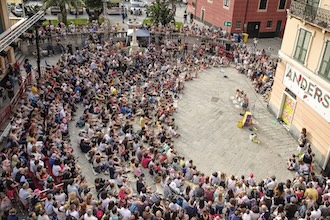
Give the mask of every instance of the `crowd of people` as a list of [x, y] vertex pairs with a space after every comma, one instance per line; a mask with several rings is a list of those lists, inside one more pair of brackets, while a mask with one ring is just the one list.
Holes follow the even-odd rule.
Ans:
[[[179, 219], [218, 219], [235, 220], [304, 219], [308, 220], [329, 219], [330, 213], [330, 180], [311, 172], [298, 174], [296, 178], [282, 182], [274, 176], [256, 179], [252, 173], [238, 177], [220, 172], [201, 173], [192, 161], [177, 154], [174, 140], [180, 136], [174, 117], [177, 110], [173, 102], [183, 94], [185, 81], [197, 79], [200, 69], [211, 68], [210, 61], [217, 58], [217, 50], [211, 52], [207, 50], [186, 52], [186, 56], [173, 56], [173, 50], [151, 44], [142, 52], [130, 55], [123, 50], [118, 51], [118, 45], [110, 41], [101, 43], [96, 48], [93, 41], [86, 41], [85, 48], [65, 50], [57, 64], [46, 69], [42, 76], [28, 91], [23, 98], [11, 122], [11, 129], [6, 145], [1, 151], [2, 176], [0, 188], [0, 199], [1, 219], [8, 220], [22, 219], [17, 211], [29, 210], [27, 218], [31, 220], [66, 219], [82, 220], [135, 219], [170, 220]], [[234, 52], [235, 63], [244, 65], [242, 72], [253, 80], [266, 81], [257, 88], [259, 92], [269, 81], [263, 79], [274, 74], [275, 63], [269, 61], [262, 51], [251, 53], [243, 46], [238, 45]], [[93, 186], [89, 185], [83, 168], [79, 166], [73, 152], [79, 150], [86, 154], [96, 174], [101, 176], [101, 172], [109, 178], [96, 178]], [[69, 123], [77, 118], [76, 126], [80, 128], [78, 143], [71, 143]], [[147, 177], [152, 179], [154, 183], [161, 186], [161, 192], [155, 190], [146, 183]], [[185, 53], [179, 50], [176, 54]]]

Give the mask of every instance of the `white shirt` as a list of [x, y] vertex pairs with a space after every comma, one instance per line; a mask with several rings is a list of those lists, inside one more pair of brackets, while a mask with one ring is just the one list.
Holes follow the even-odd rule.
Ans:
[[28, 198], [30, 196], [30, 192], [28, 190], [21, 188], [19, 191], [19, 197], [21, 201], [24, 205], [28, 203], [27, 197]]
[[97, 217], [96, 217], [92, 215], [93, 216], [88, 216], [87, 212], [86, 214], [85, 212], [84, 217], [83, 219], [86, 220], [98, 220]]
[[52, 170], [53, 175], [57, 177], [61, 174], [60, 173], [61, 167], [58, 165], [53, 165]]
[[107, 197], [106, 199], [102, 200], [102, 206], [103, 210], [108, 210], [109, 202], [110, 204], [111, 199]]
[[131, 216], [131, 211], [126, 208], [123, 207], [117, 211], [122, 215], [123, 219], [124, 220], [129, 220]]
[[321, 210], [319, 209], [315, 211], [311, 211], [311, 217], [310, 215], [311, 220], [313, 220], [317, 219], [321, 217]]
[[68, 216], [69, 215], [74, 217], [78, 220], [79, 218], [79, 213], [75, 210], [71, 212], [70, 210], [67, 210], [66, 215]]

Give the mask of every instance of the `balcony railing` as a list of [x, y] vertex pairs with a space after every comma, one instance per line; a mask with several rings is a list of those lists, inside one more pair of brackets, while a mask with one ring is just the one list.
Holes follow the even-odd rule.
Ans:
[[323, 28], [330, 29], [330, 10], [327, 10], [319, 7], [315, 7], [308, 4], [303, 0], [293, 0], [291, 4], [289, 12], [293, 15], [301, 18], [307, 21], [308, 22], [315, 24]]

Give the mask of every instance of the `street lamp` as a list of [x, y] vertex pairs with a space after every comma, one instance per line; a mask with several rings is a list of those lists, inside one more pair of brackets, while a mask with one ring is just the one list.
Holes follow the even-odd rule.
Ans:
[[35, 25], [36, 42], [37, 52], [37, 65], [38, 77], [40, 80], [41, 76], [41, 72], [40, 61], [40, 57], [39, 40], [39, 28], [41, 27], [40, 23], [41, 24], [46, 20], [43, 16]]
[[106, 14], [107, 14], [106, 10], [107, 12], [106, 8], [107, 10], [107, 0], [103, 0], [103, 10], [104, 22], [107, 16]]

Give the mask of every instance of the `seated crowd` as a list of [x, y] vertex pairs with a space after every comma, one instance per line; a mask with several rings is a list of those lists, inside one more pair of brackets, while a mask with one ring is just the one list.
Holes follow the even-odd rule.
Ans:
[[[292, 180], [281, 182], [274, 176], [257, 181], [252, 172], [247, 176], [237, 177], [216, 172], [208, 174], [199, 172], [193, 161], [178, 155], [175, 146], [175, 139], [179, 136], [174, 117], [176, 111], [175, 102], [183, 93], [185, 81], [198, 77], [199, 67], [209, 68], [210, 55], [206, 53], [195, 54], [188, 53], [184, 59], [175, 57], [165, 46], [160, 51], [151, 43], [144, 52], [131, 55], [117, 49], [117, 45], [110, 41], [97, 48], [87, 44], [83, 49], [64, 53], [58, 63], [45, 71], [24, 97], [11, 122], [11, 129], [6, 146], [1, 150], [2, 176], [0, 208], [2, 219], [7, 220], [19, 219], [16, 209], [29, 210], [28, 219], [32, 220], [65, 219], [83, 220], [110, 219], [149, 219], [153, 220], [196, 219], [256, 220], [281, 219], [330, 219], [330, 181], [312, 172], [303, 173]], [[92, 187], [87, 183], [95, 177], [86, 176], [72, 153], [78, 149], [86, 154], [97, 176]], [[267, 74], [269, 63], [260, 63], [258, 58], [248, 57], [248, 66], [262, 68], [256, 77]], [[70, 141], [69, 123], [77, 116], [76, 126], [80, 128], [76, 144]], [[146, 184], [150, 177], [153, 181], [152, 185]], [[155, 190], [154, 186], [158, 186], [162, 190]], [[100, 178], [104, 174], [108, 178]]]

